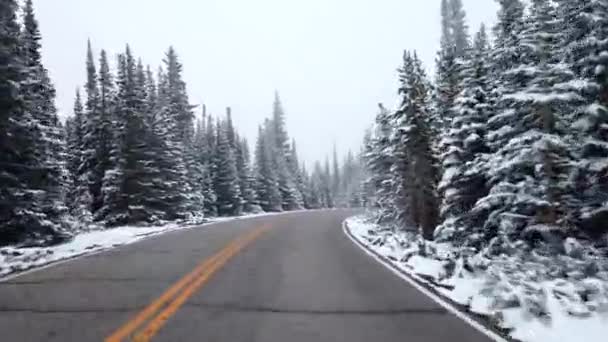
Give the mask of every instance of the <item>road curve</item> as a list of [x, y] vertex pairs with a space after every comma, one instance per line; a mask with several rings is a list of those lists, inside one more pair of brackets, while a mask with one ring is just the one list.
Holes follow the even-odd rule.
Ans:
[[[147, 341], [224, 341], [293, 342], [328, 341], [489, 342], [488, 337], [464, 323], [371, 258], [344, 235], [340, 223], [352, 212], [334, 210], [329, 211], [301, 212], [239, 220], [171, 233], [34, 272], [0, 283], [0, 332], [2, 341], [56, 341], [67, 342], [106, 341], [118, 330], [138, 326], [124, 341], [129, 341], [149, 325], [157, 328]], [[172, 288], [178, 288], [173, 296], [140, 325], [132, 322]], [[161, 311], [167, 311], [167, 317], [161, 317]], [[177, 297], [181, 297], [182, 303], [175, 303]], [[180, 281], [186, 285], [175, 287]]]

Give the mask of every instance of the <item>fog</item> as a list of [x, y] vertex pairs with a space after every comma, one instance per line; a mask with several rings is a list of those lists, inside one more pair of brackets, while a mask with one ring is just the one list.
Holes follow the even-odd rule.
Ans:
[[[86, 42], [89, 37], [97, 54], [102, 47], [113, 56], [129, 43], [135, 54], [153, 67], [157, 67], [168, 47], [173, 44], [181, 58], [191, 102], [195, 104], [205, 103], [214, 115], [223, 115], [226, 106], [231, 106], [236, 126], [254, 143], [259, 123], [271, 113], [274, 90], [278, 90], [286, 110], [289, 134], [296, 139], [301, 159], [308, 163], [325, 158], [335, 142], [341, 155], [348, 150], [359, 151], [364, 130], [372, 123], [379, 101], [391, 106], [395, 105], [397, 84], [396, 71], [404, 49], [416, 49], [432, 77], [440, 33], [439, 20], [439, 0], [420, 1], [406, 0], [318, 0], [296, 1], [274, 0], [172, 0], [37, 0], [35, 5], [43, 36], [43, 57], [58, 91], [57, 103], [62, 116], [71, 115], [75, 89], [84, 83]], [[475, 32], [482, 21], [491, 26], [495, 20], [496, 4], [490, 0], [464, 0], [471, 30]]]

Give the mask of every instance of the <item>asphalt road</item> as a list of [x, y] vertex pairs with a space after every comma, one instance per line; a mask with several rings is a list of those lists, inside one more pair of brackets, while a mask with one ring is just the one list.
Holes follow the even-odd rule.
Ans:
[[[487, 337], [448, 312], [364, 253], [341, 230], [341, 221], [351, 214], [347, 211], [326, 211], [322, 212], [303, 212], [241, 220], [210, 225], [205, 227], [170, 233], [134, 244], [64, 263], [0, 283], [0, 341], [14, 342], [29, 341], [105, 341], [119, 330], [126, 328], [129, 334], [123, 341], [129, 341], [153, 322], [158, 323], [151, 341], [215, 341], [304, 342], [315, 341], [484, 342], [490, 341]], [[179, 306], [173, 296], [140, 325], [132, 321], [162, 297], [166, 291], [196, 268], [206, 274], [198, 276], [200, 287], [180, 289], [174, 296], [182, 298]], [[236, 251], [230, 260], [225, 252], [223, 262], [200, 265], [238, 238], [260, 229], [267, 229]], [[176, 306], [165, 317], [159, 318], [159, 313], [172, 305]]]

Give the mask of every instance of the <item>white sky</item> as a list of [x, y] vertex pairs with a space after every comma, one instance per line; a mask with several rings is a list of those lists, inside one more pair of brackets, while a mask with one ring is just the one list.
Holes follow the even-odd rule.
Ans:
[[[290, 135], [296, 138], [301, 159], [309, 164], [330, 154], [334, 141], [342, 155], [349, 149], [358, 150], [365, 128], [370, 125], [376, 113], [378, 101], [393, 106], [396, 98], [396, 71], [404, 49], [416, 49], [430, 72], [434, 67], [434, 60], [439, 40], [439, 0], [131, 0], [34, 0], [36, 13], [41, 25], [44, 58], [58, 91], [57, 103], [62, 115], [71, 115], [75, 89], [84, 83], [86, 40], [90, 37], [96, 53], [104, 47], [112, 56], [129, 43], [136, 54], [156, 69], [169, 45], [173, 45], [181, 57], [191, 102], [197, 104], [204, 102], [213, 114], [223, 114], [225, 106], [231, 106], [236, 126], [254, 143], [258, 123], [271, 113], [274, 89], [279, 90], [287, 113], [287, 124]], [[497, 6], [493, 0], [464, 0], [470, 25], [475, 31], [481, 22], [493, 25]]]

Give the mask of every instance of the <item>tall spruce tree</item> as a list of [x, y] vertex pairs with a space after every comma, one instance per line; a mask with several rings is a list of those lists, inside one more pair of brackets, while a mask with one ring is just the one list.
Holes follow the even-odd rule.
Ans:
[[332, 181], [330, 165], [329, 158], [326, 158], [321, 176], [320, 182], [321, 194], [322, 199], [323, 207], [328, 208], [335, 208], [335, 203], [333, 195], [332, 186]]
[[202, 157], [205, 159], [205, 176], [204, 180], [206, 192], [204, 195], [204, 211], [206, 216], [217, 216], [217, 197], [214, 186], [214, 181], [217, 168], [215, 161], [216, 147], [216, 137], [215, 126], [213, 118], [211, 115], [207, 115], [205, 105], [203, 119], [205, 122], [204, 148], [202, 152], [206, 154]]
[[272, 155], [274, 145], [267, 130], [270, 126], [268, 120], [266, 121], [265, 130], [261, 125], [258, 129], [258, 134], [255, 153], [255, 164], [256, 190], [258, 197], [259, 203], [263, 210], [269, 212], [282, 211], [282, 200], [276, 173], [273, 163]]
[[342, 195], [343, 195], [341, 185], [341, 172], [338, 160], [337, 148], [334, 143], [332, 159], [332, 177], [331, 182], [332, 196], [334, 199], [336, 206], [340, 206], [344, 205]]
[[196, 161], [196, 152], [193, 147], [194, 127], [194, 115], [193, 110], [194, 106], [190, 105], [188, 97], [185, 83], [182, 76], [183, 71], [183, 67], [174, 48], [170, 47], [167, 52], [164, 60], [166, 72], [167, 86], [168, 93], [167, 114], [173, 116], [176, 124], [176, 139], [175, 144], [179, 146], [182, 150], [182, 158], [187, 173], [179, 180], [183, 185], [182, 190], [186, 199], [183, 203], [182, 214], [188, 216], [203, 210], [203, 195], [200, 188], [196, 183], [200, 169]]
[[497, 106], [499, 110], [490, 118], [489, 123], [492, 133], [488, 135], [488, 141], [494, 152], [488, 167], [490, 194], [479, 201], [473, 212], [482, 213], [484, 233], [490, 238], [516, 238], [527, 225], [544, 224], [552, 226], [569, 226], [572, 202], [565, 193], [572, 185], [568, 180], [571, 157], [567, 147], [569, 143], [565, 131], [570, 113], [580, 99], [572, 87], [573, 74], [569, 66], [562, 63], [558, 50], [561, 34], [556, 18], [556, 8], [552, 2], [545, 0], [534, 0], [528, 16], [520, 29], [521, 4], [513, 1], [503, 3], [499, 25], [496, 56], [508, 69], [504, 70]]
[[367, 168], [370, 170], [371, 175], [368, 181], [374, 190], [375, 196], [373, 206], [378, 209], [378, 223], [387, 223], [395, 220], [395, 207], [393, 204], [393, 189], [391, 177], [391, 169], [395, 161], [395, 156], [391, 151], [391, 139], [394, 129], [390, 120], [390, 112], [381, 104], [379, 104], [379, 111], [376, 116], [374, 128], [366, 147], [364, 156]]
[[273, 113], [270, 130], [266, 130], [271, 136], [272, 141], [274, 141], [273, 163], [277, 171], [277, 175], [279, 184], [279, 188], [283, 202], [282, 206], [284, 210], [293, 210], [302, 208], [302, 197], [295, 184], [294, 177], [289, 168], [290, 160], [290, 153], [289, 140], [285, 125], [285, 115], [283, 107], [279, 97], [278, 93], [275, 93], [275, 97], [273, 105]]
[[441, 4], [441, 17], [442, 33], [440, 49], [438, 53], [437, 63], [436, 88], [437, 116], [433, 116], [432, 125], [435, 129], [445, 130], [455, 115], [453, 111], [455, 100], [461, 90], [460, 86], [461, 80], [460, 72], [463, 64], [467, 57], [470, 45], [469, 39], [468, 28], [466, 22], [466, 14], [463, 8], [461, 0], [443, 0]]
[[488, 62], [490, 48], [488, 38], [483, 24], [480, 30], [476, 35], [470, 59], [463, 65], [462, 74], [461, 93], [456, 97], [454, 111], [456, 115], [441, 144], [447, 147], [441, 158], [443, 173], [439, 189], [443, 196], [443, 202], [441, 212], [444, 222], [440, 230], [443, 239], [448, 238], [454, 238], [455, 229], [460, 233], [471, 224], [466, 221], [466, 215], [479, 199], [487, 194], [486, 183], [486, 161], [489, 150], [485, 141], [487, 130], [486, 123], [493, 105], [490, 93], [490, 78]]
[[20, 38], [26, 71], [25, 79], [21, 88], [25, 109], [33, 118], [39, 133], [37, 147], [38, 160], [44, 169], [44, 176], [39, 195], [43, 209], [49, 222], [53, 222], [57, 229], [61, 229], [63, 217], [67, 212], [65, 201], [67, 176], [65, 148], [65, 143], [61, 125], [59, 121], [55, 104], [55, 89], [50, 80], [48, 72], [42, 63], [41, 50], [41, 36], [31, 0], [26, 0], [23, 12], [23, 25]]
[[83, 137], [85, 115], [81, 97], [80, 90], [77, 90], [73, 110], [73, 117], [69, 118], [66, 124], [67, 134], [68, 138], [67, 145], [70, 152], [67, 161], [67, 167], [70, 177], [70, 186], [67, 203], [71, 213], [74, 217], [86, 224], [92, 222], [92, 217], [90, 209], [92, 201], [88, 185], [88, 181], [80, 171], [84, 156], [83, 149], [84, 135]]
[[17, 5], [14, 0], [0, 1], [0, 181], [3, 185], [0, 189], [0, 244], [16, 243], [31, 240], [54, 242], [59, 237], [62, 228], [52, 213], [49, 218], [46, 206], [46, 200], [51, 182], [46, 182], [49, 171], [47, 161], [40, 154], [40, 146], [44, 146], [44, 129], [28, 108], [27, 98], [23, 92], [29, 85], [32, 71], [28, 66], [28, 58], [24, 48], [26, 44], [21, 39], [20, 29], [16, 19]]
[[583, 99], [579, 107], [574, 109], [575, 114], [572, 119], [573, 135], [578, 144], [573, 144], [576, 148], [573, 152], [577, 160], [573, 177], [577, 182], [577, 196], [582, 204], [577, 213], [579, 224], [587, 232], [595, 236], [604, 231], [604, 222], [608, 214], [606, 206], [608, 199], [608, 166], [608, 80], [608, 43], [605, 38], [608, 33], [608, 4], [602, 1], [584, 0], [566, 1], [558, 1], [562, 24], [560, 28], [563, 33], [561, 45], [566, 64], [571, 66], [577, 78], [578, 93]]
[[[401, 85], [398, 92], [402, 96], [400, 108], [392, 115], [393, 127], [400, 127], [392, 138], [394, 142], [395, 163], [391, 168], [394, 178], [398, 199], [395, 203], [398, 207], [397, 217], [402, 219], [404, 223], [412, 223], [421, 229], [423, 237], [427, 239], [433, 238], [438, 219], [437, 188], [437, 173], [432, 147], [432, 131], [430, 127], [429, 109], [428, 86], [424, 70], [419, 59], [415, 53], [405, 52], [399, 78]], [[403, 208], [409, 209], [405, 212]]]
[[214, 186], [217, 197], [218, 214], [222, 216], [232, 216], [242, 214], [242, 200], [240, 193], [238, 174], [236, 166], [235, 154], [230, 143], [230, 128], [227, 121], [218, 122], [216, 131], [217, 137], [217, 147], [215, 159], [217, 168], [215, 177]]
[[251, 157], [247, 140], [243, 137], [237, 145], [237, 167], [239, 175], [239, 179], [240, 189], [243, 201], [244, 208], [244, 212], [255, 213], [262, 211], [259, 205], [256, 190], [256, 181], [251, 168]]

